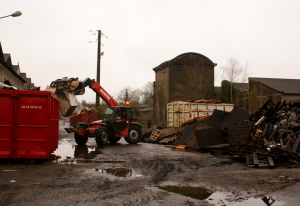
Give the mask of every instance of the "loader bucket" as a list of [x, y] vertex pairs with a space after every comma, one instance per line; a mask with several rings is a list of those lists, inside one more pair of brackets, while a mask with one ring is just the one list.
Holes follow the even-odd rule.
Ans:
[[83, 95], [85, 92], [85, 88], [83, 84], [83, 82], [79, 81], [79, 83], [75, 90], [74, 89], [74, 94], [77, 95]]

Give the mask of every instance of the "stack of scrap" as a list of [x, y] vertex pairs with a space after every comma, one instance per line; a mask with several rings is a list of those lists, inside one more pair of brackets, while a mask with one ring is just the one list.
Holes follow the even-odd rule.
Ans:
[[[206, 117], [197, 117], [184, 123], [181, 127], [175, 128], [164, 128], [167, 126], [160, 124], [159, 124], [147, 130], [143, 135], [144, 142], [151, 143], [167, 144], [171, 144], [178, 145], [178, 144], [187, 145], [188, 148], [199, 149], [198, 143], [195, 134], [193, 134], [197, 124], [199, 124], [199, 122], [206, 121], [206, 120], [208, 116], [204, 116]], [[192, 127], [193, 129], [190, 128]]]
[[196, 103], [217, 103], [218, 101], [218, 99], [212, 99], [208, 100], [203, 99], [194, 101]]
[[276, 165], [285, 165], [289, 163], [293, 165], [300, 165], [300, 150], [299, 146], [300, 142], [300, 101], [292, 102], [288, 104], [284, 102], [279, 102], [276, 106], [272, 101], [268, 100], [262, 107], [250, 115], [249, 122], [247, 122], [231, 127], [231, 133], [228, 139], [231, 143], [230, 152], [232, 155], [245, 156], [247, 163], [251, 168], [252, 166], [259, 167], [273, 167]]
[[[195, 118], [186, 122], [180, 127], [175, 130], [171, 130], [164, 132], [163, 128], [160, 134], [151, 139], [157, 142], [166, 137], [173, 137], [175, 133], [178, 137], [177, 146], [172, 149], [177, 150], [185, 150], [198, 149], [204, 151], [213, 150], [228, 151], [231, 157], [245, 157], [246, 163], [249, 167], [269, 167], [273, 168], [277, 165], [285, 166], [290, 164], [300, 167], [300, 100], [288, 103], [282, 102], [278, 102], [276, 106], [270, 99], [261, 108], [250, 114], [237, 106], [230, 112], [215, 110], [211, 116], [200, 118]], [[149, 132], [144, 134], [148, 139], [152, 132], [158, 128], [154, 128]]]
[[198, 122], [203, 119], [207, 118], [209, 116], [204, 116], [200, 117], [196, 117], [192, 119], [186, 121], [180, 126], [184, 126], [189, 124], [193, 124]]
[[164, 123], [160, 123], [150, 128], [146, 131], [143, 133], [143, 139], [144, 141], [150, 139], [150, 137], [153, 131], [155, 131], [157, 129], [161, 130], [165, 128], [166, 128], [166, 124]]
[[200, 149], [199, 140], [198, 142], [196, 131], [204, 127], [207, 127], [207, 123], [208, 123], [210, 119], [209, 116], [204, 116], [206, 117], [194, 118], [195, 121], [189, 121], [185, 123], [190, 123], [188, 124], [184, 124], [184, 125], [180, 127], [183, 128], [182, 134], [179, 136], [179, 140], [177, 144], [178, 145], [185, 145], [187, 150], [198, 150]]
[[161, 129], [157, 129], [153, 130], [153, 131], [149, 137], [149, 138], [144, 139], [144, 142], [154, 143], [165, 144], [173, 144], [176, 142], [177, 138], [178, 130], [177, 130], [174, 128], [165, 128]]

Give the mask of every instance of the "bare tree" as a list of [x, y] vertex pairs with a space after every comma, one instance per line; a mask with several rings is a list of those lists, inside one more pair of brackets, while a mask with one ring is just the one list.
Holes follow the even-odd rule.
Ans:
[[130, 95], [132, 92], [132, 88], [128, 86], [125, 87], [121, 90], [117, 96], [116, 100], [118, 101], [116, 102], [124, 102], [124, 104], [126, 100], [131, 101], [130, 97], [132, 96]]
[[251, 72], [250, 69], [250, 64], [248, 60], [245, 64], [246, 65], [242, 65], [237, 58], [233, 57], [230, 57], [227, 62], [227, 65], [222, 67], [222, 80], [227, 80], [230, 82], [231, 86], [231, 103], [233, 103], [233, 91], [232, 86], [233, 88], [233, 82], [238, 81], [242, 81], [240, 82], [245, 83]]
[[143, 94], [143, 90], [139, 89], [134, 89], [134, 91], [131, 87], [127, 86], [120, 91], [116, 98], [118, 102], [124, 102], [129, 101], [131, 105], [136, 104], [142, 103], [141, 102]]
[[132, 91], [131, 92], [129, 95], [131, 102], [137, 104], [141, 103], [141, 98], [143, 94], [143, 90], [139, 89], [136, 89]]
[[153, 83], [149, 81], [143, 86], [143, 97], [142, 102], [145, 104], [147, 104], [150, 99], [153, 99], [153, 92], [154, 94], [153, 87]]

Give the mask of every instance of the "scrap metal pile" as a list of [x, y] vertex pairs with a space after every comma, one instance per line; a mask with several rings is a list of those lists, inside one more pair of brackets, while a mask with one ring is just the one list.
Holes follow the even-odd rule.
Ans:
[[280, 102], [276, 105], [269, 99], [262, 107], [251, 114], [236, 106], [231, 112], [227, 112], [219, 110], [215, 110], [211, 116], [196, 118], [185, 123], [180, 127], [176, 128], [165, 128], [160, 125], [150, 129], [144, 133], [144, 142], [157, 142], [163, 144], [174, 144], [178, 146], [173, 146], [173, 150], [198, 150], [206, 152], [209, 151], [213, 152], [217, 155], [221, 154], [228, 153], [230, 157], [234, 157], [245, 158], [246, 164], [251, 167], [295, 166], [300, 165], [300, 101], [291, 102], [288, 104], [284, 102]]
[[246, 158], [246, 163], [251, 167], [274, 167], [275, 165], [280, 166], [293, 166], [300, 165], [300, 150], [299, 146], [300, 138], [300, 101], [295, 101], [288, 104], [284, 102], [278, 102], [276, 106], [272, 101], [268, 100], [262, 107], [251, 114], [249, 121], [246, 125], [251, 127], [250, 132], [244, 132], [241, 136], [238, 123], [232, 135], [236, 137], [235, 141], [231, 140], [230, 152], [231, 154]]

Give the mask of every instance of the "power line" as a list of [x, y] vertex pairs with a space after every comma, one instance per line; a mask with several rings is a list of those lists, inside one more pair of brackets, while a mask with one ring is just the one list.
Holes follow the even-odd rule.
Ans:
[[76, 33], [89, 33], [89, 31], [87, 30], [71, 29], [66, 28], [52, 27], [48, 27], [36, 25], [26, 24], [22, 24], [7, 22], [0, 22], [0, 24], [8, 25], [9, 26], [13, 26], [24, 27], [36, 29], [51, 30], [60, 31]]
[[16, 35], [12, 35], [0, 34], [0, 35], [5, 36], [17, 37], [26, 38], [41, 39], [51, 40], [62, 41], [69, 41], [78, 42], [82, 42], [89, 43], [89, 41], [85, 41], [73, 40], [59, 39], [44, 38], [36, 37], [21, 36]]
[[113, 39], [106, 37], [107, 38], [120, 46], [134, 54], [143, 59], [149, 63], [153, 66], [154, 64], [146, 59], [142, 57], [134, 52], [128, 49], [115, 41]]
[[[114, 49], [110, 47], [106, 47], [108, 48], [115, 51], [116, 52], [117, 52], [126, 56], [130, 58], [140, 62], [144, 64], [147, 64], [144, 62], [139, 60], [125, 54]], [[149, 64], [148, 66], [150, 66]], [[152, 66], [152, 65], [151, 64], [151, 66]]]
[[[67, 32], [78, 33], [85, 33], [94, 32], [94, 30], [85, 30], [73, 29], [54, 27], [48, 27], [36, 25], [27, 24], [23, 24], [8, 22], [0, 22], [0, 24], [4, 24], [10, 26], [14, 26], [25, 27], [35, 29], [50, 30]], [[143, 57], [137, 54], [119, 43], [112, 39], [107, 37], [106, 35], [101, 32], [101, 35], [105, 36], [108, 40], [112, 40], [111, 41], [125, 49], [135, 55], [147, 62], [151, 64], [151, 66], [156, 65], [154, 64]], [[32, 37], [20, 36], [16, 35], [12, 35], [0, 34], [0, 35], [7, 36], [19, 37], [26, 38], [45, 39], [51, 40], [64, 41], [84, 42], [86, 42], [87, 41], [70, 40], [54, 39], [46, 38]], [[113, 50], [131, 58], [134, 59], [134, 58], [131, 57], [122, 53], [111, 48]], [[88, 43], [93, 43], [90, 41], [88, 41]], [[135, 59], [136, 60], [138, 61], [140, 60]]]
[[[43, 38], [36, 37], [20, 36], [16, 35], [12, 35], [0, 34], [0, 35], [5, 36], [18, 37], [25, 38], [40, 39], [49, 40], [60, 41], [64, 41], [79, 42], [91, 43], [95, 43], [96, 42], [86, 41], [73, 40], [59, 39]], [[146, 63], [132, 57], [125, 54], [114, 49], [110, 47], [106, 46], [108, 48], [114, 51], [124, 55], [132, 59], [142, 63], [146, 64]], [[104, 46], [106, 45], [101, 44]]]

